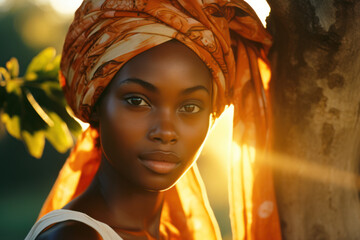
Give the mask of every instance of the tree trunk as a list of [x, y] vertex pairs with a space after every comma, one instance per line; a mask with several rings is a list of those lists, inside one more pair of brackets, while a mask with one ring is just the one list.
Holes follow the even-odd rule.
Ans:
[[267, 24], [274, 37], [274, 43], [270, 57], [273, 68], [273, 77], [271, 90], [274, 112], [274, 163], [275, 184], [283, 236], [283, 240], [343, 240], [360, 239], [359, 163], [360, 157], [360, 8], [360, 1], [354, 0], [267, 0], [272, 10]]

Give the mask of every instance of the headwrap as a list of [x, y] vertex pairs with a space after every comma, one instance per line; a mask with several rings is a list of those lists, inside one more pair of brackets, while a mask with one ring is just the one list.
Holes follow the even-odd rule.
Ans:
[[[214, 97], [214, 114], [217, 118], [228, 104], [234, 105], [234, 119], [232, 157], [229, 169], [230, 214], [234, 239], [258, 240], [263, 239], [281, 240], [276, 203], [274, 194], [271, 169], [266, 163], [266, 153], [269, 146], [271, 121], [269, 102], [266, 91], [270, 74], [266, 54], [271, 44], [271, 39], [253, 10], [243, 0], [85, 0], [76, 12], [65, 41], [61, 64], [60, 81], [69, 104], [77, 117], [84, 121], [89, 121], [92, 109], [101, 94], [121, 67], [130, 59], [142, 52], [172, 39], [176, 39], [194, 51], [203, 61], [211, 71], [213, 79]], [[221, 239], [220, 232], [208, 202], [202, 181], [195, 164], [180, 180], [175, 186], [166, 192], [160, 227], [161, 235], [166, 239]], [[89, 128], [81, 136], [62, 169], [43, 207], [40, 216], [52, 210], [60, 208], [84, 191], [89, 185], [99, 166], [101, 154], [95, 140], [98, 136], [97, 130]]]

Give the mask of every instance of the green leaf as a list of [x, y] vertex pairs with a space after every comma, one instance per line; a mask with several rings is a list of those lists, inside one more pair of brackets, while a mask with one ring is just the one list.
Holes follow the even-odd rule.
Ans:
[[58, 76], [60, 68], [60, 66], [61, 56], [59, 55], [52, 60], [54, 61], [49, 62], [45, 68], [44, 71], [47, 72], [47, 75], [52, 77], [56, 78], [58, 84]]
[[55, 85], [51, 82], [44, 82], [39, 85], [38, 88], [29, 87], [28, 89], [32, 92], [34, 97], [40, 106], [47, 112], [54, 112], [65, 122], [72, 134], [76, 137], [83, 131], [79, 123], [71, 116], [67, 110], [67, 104], [64, 97], [62, 90], [60, 88], [59, 84], [55, 84]]
[[18, 95], [22, 94], [21, 93], [21, 89], [22, 81], [18, 79], [12, 79], [8, 81], [7, 82], [5, 88], [7, 93], [14, 93]]
[[5, 69], [6, 68], [0, 67], [0, 78], [1, 84], [4, 84], [11, 79], [11, 77], [7, 70]]
[[76, 137], [78, 137], [82, 132], [83, 131], [81, 126], [78, 121], [75, 120], [73, 116], [69, 113], [69, 110], [70, 108], [68, 107], [69, 109], [67, 109], [64, 113], [64, 111], [59, 112], [60, 115], [64, 121], [67, 125], [72, 134]]
[[48, 139], [50, 143], [54, 146], [57, 151], [61, 153], [65, 153], [73, 144], [73, 141], [71, 135], [67, 126], [66, 125], [58, 115], [54, 113], [49, 113], [49, 115], [55, 124], [51, 127], [49, 127], [45, 133], [46, 138]]
[[65, 107], [67, 104], [62, 90], [58, 82], [46, 81], [41, 83], [37, 86], [46, 94], [46, 97], [52, 99], [53, 101], [61, 103], [61, 106]]
[[15, 92], [12, 92], [8, 94], [7, 94], [5, 99], [3, 111], [1, 117], [1, 121], [4, 123], [6, 128], [9, 133], [9, 134], [18, 139], [21, 139], [21, 127], [20, 123], [21, 107], [21, 95], [20, 95]]
[[26, 71], [25, 76], [25, 80], [30, 80], [30, 81], [34, 80], [34, 72], [35, 74], [43, 70], [47, 70], [46, 69], [49, 63], [53, 63], [56, 55], [56, 51], [54, 48], [50, 47], [48, 48], [47, 48], [41, 52], [35, 57], [33, 59], [30, 63]]
[[48, 111], [50, 110], [56, 112], [59, 116], [65, 123], [68, 127], [72, 134], [76, 137], [77, 137], [81, 134], [82, 130], [81, 125], [72, 117], [67, 109], [68, 108], [66, 105], [62, 105], [62, 103], [57, 102], [49, 100], [46, 104], [43, 104], [43, 105]]
[[29, 91], [22, 89], [21, 102], [18, 108], [22, 109], [21, 110], [20, 115], [21, 137], [29, 152], [32, 156], [36, 158], [40, 158], [43, 152], [45, 141], [45, 134], [44, 132], [48, 127], [47, 123], [39, 114], [34, 108], [29, 97]]
[[3, 123], [4, 123], [7, 130], [10, 135], [18, 139], [21, 139], [21, 133], [20, 135], [21, 130], [20, 123], [20, 118], [18, 115], [10, 116], [6, 113], [2, 113], [1, 115], [1, 119]]
[[[29, 101], [28, 93], [30, 93], [26, 90], [23, 90], [22, 97], [21, 106], [20, 104], [21, 111], [20, 115], [21, 121], [21, 131], [26, 131], [33, 135], [35, 132], [40, 131], [44, 131], [49, 127], [49, 123], [50, 125], [54, 124], [47, 114], [46, 116], [49, 118], [44, 120], [45, 117], [40, 115], [34, 108], [32, 104], [33, 104], [30, 99]], [[43, 109], [39, 106], [41, 108], [41, 112]], [[42, 114], [46, 114], [45, 112]]]
[[42, 155], [45, 144], [45, 135], [43, 131], [38, 131], [31, 133], [27, 131], [22, 131], [21, 133], [22, 139], [23, 139], [30, 154], [36, 158], [40, 158]]
[[44, 122], [50, 127], [54, 125], [54, 123], [51, 119], [42, 108], [35, 99], [29, 90], [25, 89], [24, 92], [28, 101], [31, 105], [34, 110], [35, 110], [39, 117], [41, 117]]
[[24, 142], [31, 155], [38, 158], [42, 155], [46, 137], [58, 152], [66, 152], [73, 144], [73, 140], [72, 135], [76, 137], [82, 132], [81, 126], [71, 115], [67, 110], [68, 106], [61, 88], [59, 84], [58, 75], [61, 57], [56, 55], [55, 48], [47, 48], [41, 52], [32, 60], [27, 69], [24, 77], [18, 77], [19, 69], [17, 60], [13, 57], [6, 65], [7, 69], [0, 67], [0, 114], [2, 110], [1, 122], [3, 121], [9, 133]]
[[15, 58], [11, 58], [6, 64], [6, 66], [11, 77], [12, 78], [17, 78], [19, 74], [19, 64], [17, 59]]

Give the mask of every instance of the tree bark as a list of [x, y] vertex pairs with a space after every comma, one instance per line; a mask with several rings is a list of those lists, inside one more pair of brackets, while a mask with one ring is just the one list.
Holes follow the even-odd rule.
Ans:
[[273, 71], [273, 79], [270, 87], [273, 104], [274, 118], [274, 163], [275, 184], [282, 230], [283, 240], [343, 240], [360, 239], [359, 163], [360, 157], [360, 8], [360, 0], [267, 0], [272, 9], [267, 25], [274, 38], [274, 44], [270, 55]]

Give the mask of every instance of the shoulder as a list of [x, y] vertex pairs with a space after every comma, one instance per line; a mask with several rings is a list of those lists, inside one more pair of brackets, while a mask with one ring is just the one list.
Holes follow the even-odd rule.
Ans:
[[102, 239], [100, 235], [98, 234], [96, 230], [85, 224], [81, 222], [69, 220], [70, 221], [66, 221], [58, 223], [54, 225], [50, 228], [39, 234], [36, 240], [55, 240], [66, 239], [70, 240], [74, 239], [83, 240], [81, 239], [92, 240], [98, 240]]

